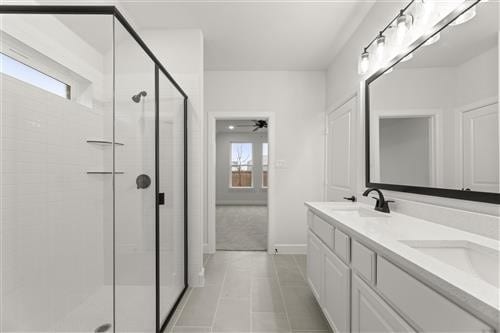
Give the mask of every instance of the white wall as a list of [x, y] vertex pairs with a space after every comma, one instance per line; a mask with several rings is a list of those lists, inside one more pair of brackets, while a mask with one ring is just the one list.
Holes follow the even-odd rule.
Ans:
[[203, 285], [203, 224], [206, 219], [206, 204], [205, 161], [204, 130], [205, 118], [203, 100], [204, 71], [203, 58], [203, 36], [201, 30], [142, 30], [139, 34], [157, 57], [184, 90], [189, 97], [188, 104], [188, 192], [189, 266], [189, 285], [194, 286]]
[[423, 117], [411, 117], [405, 118], [381, 118], [379, 131], [380, 137], [380, 178], [381, 182], [391, 184], [399, 184], [421, 186], [430, 186], [431, 177], [430, 162], [430, 123], [429, 118]]
[[272, 228], [271, 232], [275, 237], [269, 249], [276, 247], [285, 251], [304, 251], [306, 240], [306, 231], [304, 201], [316, 201], [322, 198], [323, 176], [321, 171], [323, 167], [324, 131], [323, 127], [325, 103], [325, 80], [323, 72], [285, 72], [207, 71], [205, 75], [205, 107], [207, 112], [267, 112], [275, 114], [275, 151], [269, 150], [270, 158], [276, 162], [274, 166], [275, 188], [273, 193], [275, 206], [270, 208]]
[[[216, 137], [216, 205], [267, 205], [267, 189], [262, 188], [262, 144], [268, 141], [266, 132], [239, 133], [219, 132]], [[253, 177], [253, 188], [230, 188], [230, 181], [231, 142], [241, 142], [252, 143], [253, 151], [253, 155], [252, 159], [253, 163], [252, 173]]]
[[[363, 47], [392, 17], [399, 10], [400, 2], [377, 2], [368, 14], [363, 22], [329, 66], [327, 74], [327, 111], [333, 109], [341, 104], [349, 97], [357, 93], [359, 97], [359, 103], [360, 120], [358, 124], [358, 134], [360, 142], [364, 143], [364, 117], [362, 79], [357, 72], [357, 65], [360, 53]], [[396, 203], [392, 205], [393, 210], [416, 216], [471, 231], [479, 232], [486, 235], [498, 235], [499, 231], [497, 217], [499, 213], [497, 205], [468, 201], [387, 191], [387, 195], [395, 199]], [[361, 196], [365, 184], [364, 171], [364, 145], [359, 147], [358, 158], [358, 187], [357, 196], [362, 201], [371, 203], [371, 199], [367, 199]], [[470, 212], [480, 212], [485, 214], [474, 214]]]

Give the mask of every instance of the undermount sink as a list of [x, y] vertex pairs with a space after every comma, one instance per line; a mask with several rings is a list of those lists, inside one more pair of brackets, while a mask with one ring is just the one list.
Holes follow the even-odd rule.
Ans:
[[499, 251], [491, 248], [467, 241], [455, 240], [402, 240], [401, 242], [419, 251], [424, 254], [432, 257], [444, 263], [452, 266], [460, 270], [473, 275], [481, 279], [485, 282], [499, 289]]
[[332, 207], [329, 209], [337, 213], [342, 213], [348, 215], [352, 215], [353, 213], [356, 217], [369, 218], [385, 218], [390, 217], [390, 214], [386, 213], [382, 213], [374, 210], [367, 209], [363, 207], [354, 206], [350, 206], [346, 205], [346, 206], [335, 207], [335, 208]]

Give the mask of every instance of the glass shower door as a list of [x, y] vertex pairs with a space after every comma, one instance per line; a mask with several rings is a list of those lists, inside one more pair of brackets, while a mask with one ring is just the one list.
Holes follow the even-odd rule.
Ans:
[[114, 120], [115, 160], [114, 164], [115, 194], [114, 253], [115, 323], [116, 332], [155, 332], [156, 328], [156, 287], [155, 260], [156, 256], [155, 237], [155, 212], [156, 208], [155, 173], [155, 98], [154, 63], [124, 27], [115, 18], [115, 115]]
[[158, 248], [159, 294], [159, 315], [160, 325], [164, 322], [185, 287], [185, 237], [186, 233], [185, 226], [185, 193], [184, 160], [185, 146], [184, 135], [185, 131], [184, 122], [184, 98], [163, 73], [157, 69], [158, 87], [158, 96], [157, 100], [158, 106], [157, 122], [158, 143], [157, 148], [158, 206]]

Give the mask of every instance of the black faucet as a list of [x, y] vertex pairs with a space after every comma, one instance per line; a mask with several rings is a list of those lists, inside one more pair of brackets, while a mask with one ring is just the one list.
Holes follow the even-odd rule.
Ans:
[[379, 189], [373, 188], [368, 188], [363, 194], [366, 198], [370, 192], [375, 191], [379, 194], [379, 198], [373, 197], [376, 201], [375, 210], [386, 213], [390, 213], [390, 211], [388, 203], [391, 202], [395, 202], [391, 200], [385, 200], [385, 198], [383, 194]]

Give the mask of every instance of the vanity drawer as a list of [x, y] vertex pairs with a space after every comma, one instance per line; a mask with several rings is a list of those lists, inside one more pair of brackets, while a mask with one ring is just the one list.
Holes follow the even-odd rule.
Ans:
[[307, 212], [307, 224], [310, 229], [313, 229], [314, 218], [314, 214], [309, 210]]
[[343, 260], [347, 263], [349, 263], [350, 257], [350, 240], [349, 236], [338, 229], [335, 229], [334, 238], [334, 248], [337, 255]]
[[366, 247], [355, 240], [352, 241], [352, 246], [351, 263], [353, 268], [367, 281], [375, 284], [376, 278], [376, 254], [372, 251]]
[[406, 316], [425, 332], [494, 332], [492, 328], [482, 322], [447, 299], [383, 258], [377, 257], [377, 288], [400, 312]]
[[333, 237], [334, 229], [332, 225], [317, 216], [314, 216], [313, 229], [314, 233], [331, 249], [333, 250]]

